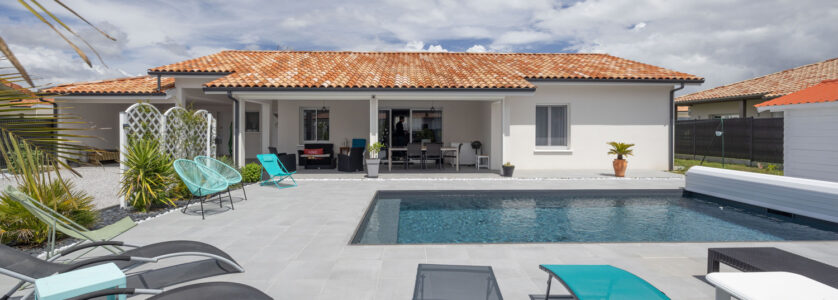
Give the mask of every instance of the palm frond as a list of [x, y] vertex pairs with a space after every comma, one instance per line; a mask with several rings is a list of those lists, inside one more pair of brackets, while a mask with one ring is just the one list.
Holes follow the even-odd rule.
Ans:
[[102, 64], [106, 67], [107, 66], [101, 56], [87, 41], [74, 31], [57, 17], [48, 10], [43, 7], [40, 3], [35, 0], [29, 0], [33, 3], [40, 8], [43, 12], [49, 16], [57, 23], [62, 26], [62, 27], [84, 43], [97, 57]]
[[95, 26], [75, 11], [63, 3], [59, 0], [53, 0], [57, 3], [66, 9], [73, 14], [78, 18], [86, 23], [90, 26], [95, 29], [107, 38], [113, 41], [116, 41], [116, 39], [112, 37], [102, 30]]
[[71, 41], [67, 37], [51, 23], [46, 19], [37, 11], [31, 6], [23, 0], [18, 0], [18, 2], [26, 8], [31, 13], [49, 27], [74, 49], [75, 52], [86, 62], [88, 66], [92, 67], [92, 64], [86, 54], [77, 46]]
[[0, 39], [0, 51], [3, 55], [3, 58], [9, 61], [17, 71], [20, 77], [21, 77], [30, 85], [33, 89], [35, 86], [29, 75], [10, 49], [1, 36]]

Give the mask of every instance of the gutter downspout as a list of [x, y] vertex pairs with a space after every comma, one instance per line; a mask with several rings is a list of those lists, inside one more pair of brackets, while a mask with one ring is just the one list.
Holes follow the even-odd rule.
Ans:
[[[234, 102], [234, 110], [233, 123], [235, 135], [234, 136], [234, 149], [231, 149], [231, 153], [234, 153], [232, 158], [238, 165], [238, 156], [240, 155], [239, 150], [239, 116], [240, 104], [238, 100], [232, 96], [232, 91], [228, 89], [227, 93], [227, 97]], [[242, 165], [238, 167], [243, 167]]]
[[674, 171], [674, 140], [676, 117], [675, 111], [674, 94], [675, 92], [684, 89], [684, 82], [680, 82], [680, 87], [671, 89], [669, 96], [669, 118], [670, 122], [668, 144], [669, 148], [668, 153], [668, 165], [669, 171]]
[[158, 92], [162, 92], [161, 81], [161, 76], [159, 73], [157, 76], [157, 90]]

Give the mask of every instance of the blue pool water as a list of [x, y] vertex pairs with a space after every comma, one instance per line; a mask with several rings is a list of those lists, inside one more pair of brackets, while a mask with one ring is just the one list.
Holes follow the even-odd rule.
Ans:
[[729, 203], [683, 196], [681, 190], [628, 190], [598, 191], [453, 191], [431, 192], [381, 191], [373, 202], [352, 243], [365, 244], [473, 243], [577, 242], [681, 242], [811, 240], [838, 240], [837, 227], [795, 219]]

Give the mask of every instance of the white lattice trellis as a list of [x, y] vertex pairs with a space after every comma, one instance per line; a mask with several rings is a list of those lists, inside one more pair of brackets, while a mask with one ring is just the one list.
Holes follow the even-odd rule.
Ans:
[[[204, 155], [215, 157], [216, 149], [216, 120], [207, 110], [199, 110], [190, 115], [188, 110], [177, 106], [169, 109], [162, 113], [153, 105], [146, 103], [137, 103], [120, 113], [120, 161], [125, 161], [124, 152], [131, 140], [138, 138], [154, 138], [160, 141], [161, 152], [170, 156], [174, 159], [191, 159], [199, 155]], [[125, 166], [121, 164], [120, 168], [125, 171]], [[125, 203], [120, 204], [124, 207]]]
[[[122, 127], [128, 137], [133, 138], [151, 138], [160, 139], [161, 123], [160, 118], [161, 114], [157, 108], [150, 104], [146, 103], [136, 103], [124, 111], [126, 119]], [[124, 145], [120, 145], [120, 151], [124, 150]]]

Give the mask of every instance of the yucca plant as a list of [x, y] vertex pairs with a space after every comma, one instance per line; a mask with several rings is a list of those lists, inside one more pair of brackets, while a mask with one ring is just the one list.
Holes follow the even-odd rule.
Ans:
[[121, 162], [127, 167], [122, 178], [120, 192], [129, 204], [137, 210], [145, 212], [155, 205], [175, 205], [168, 192], [169, 187], [174, 184], [173, 179], [174, 171], [171, 158], [161, 153], [159, 142], [154, 139], [135, 139], [125, 148], [125, 161]]
[[633, 149], [630, 148], [636, 145], [635, 144], [615, 142], [611, 141], [613, 142], [606, 143], [612, 147], [607, 154], [613, 155], [617, 155], [617, 160], [622, 160], [624, 156], [628, 156], [633, 155]]

